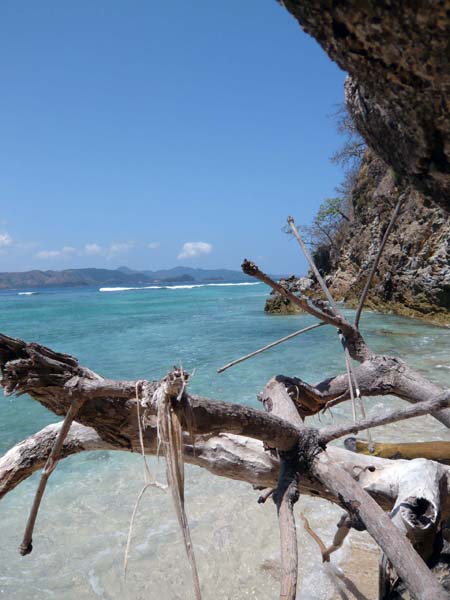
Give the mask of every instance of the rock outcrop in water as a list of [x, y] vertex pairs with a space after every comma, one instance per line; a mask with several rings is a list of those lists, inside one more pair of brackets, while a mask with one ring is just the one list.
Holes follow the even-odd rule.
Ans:
[[[300, 308], [289, 301], [289, 299], [284, 298], [279, 294], [273, 291], [267, 299], [264, 310], [272, 314], [279, 314], [283, 315], [294, 314], [301, 312]], [[304, 294], [313, 287], [314, 281], [308, 277], [303, 277], [299, 278], [292, 274], [289, 278], [282, 279], [278, 282], [284, 287], [292, 292], [297, 294], [299, 293]]]
[[298, 0], [286, 0], [282, 3], [298, 21], [305, 31], [314, 37], [333, 60], [349, 74], [346, 86], [346, 102], [358, 128], [371, 149], [401, 176], [446, 209], [450, 208], [450, 63], [450, 0], [407, 2], [398, 0], [357, 2], [351, 1], [312, 0], [305, 2]]

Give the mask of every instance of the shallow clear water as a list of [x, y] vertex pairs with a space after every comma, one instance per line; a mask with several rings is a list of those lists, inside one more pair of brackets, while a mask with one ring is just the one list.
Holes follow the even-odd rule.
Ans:
[[[262, 311], [267, 289], [263, 285], [245, 286], [134, 290], [111, 293], [90, 289], [64, 289], [19, 296], [16, 291], [0, 293], [0, 331], [9, 335], [35, 341], [77, 356], [81, 363], [108, 377], [160, 379], [174, 363], [196, 372], [189, 389], [207, 396], [257, 406], [256, 395], [272, 375], [279, 373], [294, 375], [313, 382], [343, 371], [343, 356], [333, 328], [321, 327], [219, 375], [215, 370], [229, 361], [313, 322], [309, 316], [270, 317]], [[136, 522], [126, 585], [123, 581], [122, 563], [130, 515], [142, 483], [142, 466], [138, 456], [103, 452], [76, 456], [61, 462], [50, 480], [35, 530], [33, 554], [21, 558], [17, 551], [37, 481], [37, 474], [9, 494], [0, 504], [0, 597], [13, 600], [63, 598], [192, 599], [193, 595], [187, 563], [169, 494], [151, 489], [143, 499]], [[194, 467], [187, 467], [187, 507], [205, 600], [249, 598], [267, 600], [277, 596], [278, 534], [273, 504], [257, 505], [257, 493], [246, 484], [219, 479]], [[363, 330], [374, 351], [398, 355], [433, 380], [450, 386], [450, 331], [395, 316], [364, 313]], [[0, 398], [0, 454], [19, 441], [57, 419], [30, 398]], [[331, 598], [334, 590], [321, 568], [318, 550], [310, 539], [301, 531], [302, 600]], [[450, 439], [449, 431], [428, 416], [375, 431], [376, 440]], [[304, 510], [319, 533], [328, 540], [341, 511], [317, 499], [301, 498], [298, 510]], [[371, 398], [366, 401], [369, 414], [376, 414], [385, 407], [403, 404], [397, 398]], [[351, 407], [341, 404], [321, 422], [348, 420]], [[151, 465], [163, 479], [164, 466], [152, 460]]]

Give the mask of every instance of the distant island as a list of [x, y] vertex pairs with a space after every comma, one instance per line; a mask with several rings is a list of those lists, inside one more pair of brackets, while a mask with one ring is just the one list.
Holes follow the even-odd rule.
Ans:
[[252, 281], [252, 279], [239, 271], [224, 269], [201, 269], [180, 266], [170, 269], [153, 271], [149, 270], [139, 271], [124, 267], [112, 270], [108, 269], [94, 268], [70, 269], [58, 271], [52, 270], [43, 271], [39, 270], [34, 270], [23, 272], [6, 272], [0, 273], [0, 289], [15, 289], [53, 287], [102, 286], [135, 286], [153, 284], [192, 283], [206, 283], [223, 282], [236, 283]]

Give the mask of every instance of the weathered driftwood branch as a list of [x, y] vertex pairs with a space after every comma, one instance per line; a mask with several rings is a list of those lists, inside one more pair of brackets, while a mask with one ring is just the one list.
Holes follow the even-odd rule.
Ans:
[[328, 443], [345, 435], [352, 433], [357, 433], [363, 430], [419, 416], [436, 413], [442, 409], [450, 406], [450, 390], [442, 393], [437, 397], [427, 401], [421, 402], [409, 407], [388, 412], [386, 414], [364, 419], [356, 423], [337, 426], [331, 426], [321, 429], [320, 434], [324, 443]]
[[[319, 479], [339, 500], [341, 504], [353, 518], [358, 519], [380, 546], [414, 597], [426, 600], [443, 600], [449, 596], [439, 584], [422, 559], [414, 550], [406, 535], [414, 535], [418, 532], [414, 525], [416, 514], [414, 509], [405, 510], [401, 502], [402, 531], [399, 530], [377, 504], [346, 471], [325, 452], [320, 432], [303, 429], [303, 434], [300, 438], [297, 446], [293, 448], [289, 454], [289, 470], [287, 474], [292, 481], [292, 472], [298, 471], [308, 473]], [[272, 380], [265, 389], [262, 398], [264, 405], [273, 412], [293, 418], [296, 412], [292, 401], [278, 381]], [[280, 529], [284, 536], [281, 541], [292, 546], [295, 535], [295, 523], [292, 513], [292, 504], [286, 503], [285, 521]], [[442, 468], [436, 465], [432, 472], [436, 475], [433, 484], [433, 504], [430, 500], [430, 511], [436, 524], [438, 512], [436, 496], [439, 492], [439, 475]], [[294, 577], [292, 573], [294, 565], [290, 562], [290, 571], [284, 573], [282, 590], [290, 590], [292, 595], [279, 597], [295, 599]], [[293, 453], [297, 450], [297, 470], [292, 465], [294, 460]], [[412, 502], [411, 487], [407, 500]], [[419, 527], [423, 532], [424, 526], [421, 521]], [[288, 490], [289, 483], [282, 488]], [[402, 526], [408, 523], [408, 530]], [[418, 547], [418, 541], [415, 537], [414, 541]]]
[[[354, 375], [357, 379], [360, 393], [366, 397], [385, 395], [394, 395], [412, 403], [420, 402], [425, 399], [434, 398], [443, 392], [442, 388], [431, 382], [407, 366], [402, 360], [392, 357], [375, 355], [354, 368]], [[288, 387], [292, 398], [302, 416], [312, 415], [326, 408], [330, 408], [351, 398], [347, 374], [341, 374], [334, 377], [328, 378], [314, 385], [309, 384], [298, 378], [292, 377], [283, 377], [283, 380]], [[433, 414], [433, 416], [450, 429], [450, 411], [446, 409]]]
[[351, 437], [344, 440], [344, 446], [349, 450], [367, 455], [376, 456], [389, 459], [402, 459], [409, 460], [418, 458], [422, 458], [439, 462], [448, 465], [450, 464], [450, 441], [435, 441], [421, 442], [399, 443], [372, 442], [369, 449], [369, 443], [365, 440]]
[[75, 396], [73, 398], [49, 455], [42, 471], [41, 478], [35, 496], [20, 548], [20, 554], [26, 555], [32, 552], [32, 537], [35, 524], [40, 505], [49, 477], [57, 465], [62, 447], [77, 413], [85, 401], [84, 397]]
[[306, 312], [322, 321], [342, 330], [347, 340], [351, 357], [360, 362], [368, 359], [372, 355], [358, 330], [347, 321], [343, 316], [336, 314], [322, 303], [318, 304], [306, 297], [297, 295], [291, 292], [277, 282], [261, 271], [257, 265], [246, 258], [242, 264], [242, 269], [244, 273], [253, 277], [266, 284]]
[[342, 504], [350, 513], [361, 519], [367, 530], [380, 547], [394, 567], [399, 576], [404, 582], [414, 598], [421, 600], [448, 600], [448, 595], [430, 571], [421, 557], [416, 552], [406, 536], [399, 530], [371, 497], [337, 464], [332, 461], [326, 452], [322, 452], [315, 459], [311, 470], [320, 480], [340, 498]]
[[[280, 464], [279, 476], [276, 490], [274, 491], [273, 498], [277, 508], [280, 536], [282, 572], [280, 591], [280, 600], [295, 600], [298, 576], [298, 552], [297, 535], [294, 511], [294, 504], [298, 501], [299, 495], [298, 483], [299, 473], [297, 466], [297, 456], [296, 445], [293, 451], [288, 452], [279, 452]], [[282, 418], [288, 422], [292, 422], [302, 431], [303, 423], [284, 385], [275, 379], [268, 382], [261, 395], [261, 401], [268, 412]]]
[[[13, 447], [0, 458], [0, 499], [36, 471], [44, 467], [53, 446], [58, 436], [63, 422], [50, 425]], [[117, 450], [122, 448], [104, 441], [93, 428], [84, 426], [78, 423], [73, 423], [63, 443], [60, 454], [60, 459], [85, 451], [102, 450]]]
[[[310, 428], [302, 429], [298, 420], [298, 413], [291, 401], [292, 416], [286, 416], [291, 422], [272, 414], [234, 404], [214, 401], [185, 393], [172, 407], [183, 430], [182, 451], [186, 461], [204, 467], [217, 474], [246, 481], [265, 488], [276, 488], [279, 471], [279, 461], [263, 450], [263, 443], [284, 452], [303, 444], [303, 449], [314, 448], [309, 467], [298, 469], [298, 483], [301, 493], [317, 494], [349, 507], [350, 498], [368, 506], [367, 515], [362, 505], [357, 507], [360, 518], [384, 549], [399, 574], [417, 597], [426, 598], [430, 596], [417, 596], [414, 577], [409, 581], [411, 564], [439, 599], [441, 593], [414, 561], [415, 554], [404, 548], [390, 528], [380, 533], [374, 522], [384, 522], [372, 507], [379, 505], [385, 510], [393, 509], [402, 493], [401, 482], [418, 467], [416, 462], [392, 461], [352, 453], [346, 450], [329, 447], [326, 452], [319, 452], [321, 432]], [[2, 384], [8, 393], [27, 393], [58, 415], [66, 414], [75, 393], [85, 400], [61, 449], [61, 457], [93, 447], [140, 451], [139, 433], [136, 418], [135, 382], [115, 382], [104, 379], [78, 364], [76, 360], [43, 347], [0, 336], [0, 364], [2, 371]], [[43, 431], [13, 449], [0, 459], [0, 491], [3, 495], [44, 463], [60, 429], [60, 425]], [[450, 507], [446, 497], [449, 473], [446, 467], [436, 464], [432, 484], [437, 491], [430, 493], [429, 503], [437, 509], [429, 511], [435, 528], [450, 515]], [[422, 547], [423, 527], [416, 527], [413, 521], [421, 516], [422, 502], [419, 497], [410, 512], [400, 511], [407, 535], [422, 552], [428, 544]], [[150, 425], [156, 413], [150, 402], [145, 409], [150, 423], [144, 433], [145, 453], [156, 453], [156, 428]], [[143, 382], [141, 394], [152, 398], [158, 387], [158, 382]], [[399, 564], [399, 554], [409, 557], [405, 569]], [[368, 503], [364, 489], [375, 499], [374, 503]], [[282, 393], [291, 400], [289, 385]], [[195, 433], [195, 453], [192, 445], [191, 432]], [[284, 378], [277, 378], [276, 385], [285, 384]], [[406, 497], [411, 501], [412, 493], [408, 489]], [[288, 515], [292, 513], [287, 502]], [[342, 492], [347, 485], [347, 495]], [[82, 439], [87, 440], [85, 449]]]

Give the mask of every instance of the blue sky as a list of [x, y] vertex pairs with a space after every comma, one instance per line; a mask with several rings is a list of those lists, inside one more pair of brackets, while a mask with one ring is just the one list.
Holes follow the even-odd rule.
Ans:
[[219, 3], [206, 0], [165, 2], [96, 0], [22, 2], [3, 0], [0, 5], [0, 271], [94, 266], [113, 268], [122, 265], [153, 270], [183, 264], [192, 266], [238, 268], [244, 256], [255, 260], [270, 272], [303, 272], [306, 266], [295, 244], [281, 231], [289, 213], [300, 223], [308, 223], [323, 198], [332, 195], [343, 174], [328, 159], [341, 143], [330, 116], [343, 98], [344, 73], [332, 63], [314, 40], [302, 32], [292, 17], [275, 0], [231, 0]]

